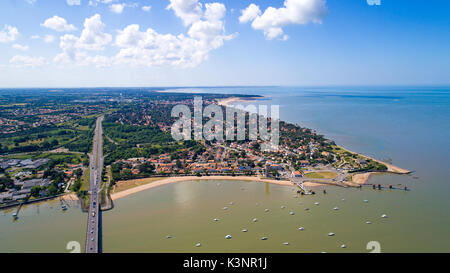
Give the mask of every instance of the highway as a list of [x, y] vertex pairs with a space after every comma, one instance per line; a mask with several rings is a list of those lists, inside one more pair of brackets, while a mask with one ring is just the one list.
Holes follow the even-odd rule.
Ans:
[[99, 194], [101, 182], [101, 176], [103, 167], [103, 163], [102, 122], [104, 117], [102, 116], [97, 119], [93, 143], [93, 149], [90, 158], [90, 164], [89, 168], [90, 172], [90, 189], [89, 187], [90, 198], [86, 236], [86, 253], [98, 253], [100, 248], [99, 243], [100, 224], [99, 205]]

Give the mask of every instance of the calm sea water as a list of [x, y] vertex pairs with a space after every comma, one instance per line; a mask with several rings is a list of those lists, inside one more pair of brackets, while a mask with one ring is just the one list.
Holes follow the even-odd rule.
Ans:
[[[398, 166], [415, 171], [412, 176], [379, 175], [370, 179], [374, 183], [407, 185], [412, 191], [374, 191], [367, 187], [362, 190], [334, 188], [327, 188], [328, 194], [311, 197], [297, 197], [290, 187], [260, 184], [252, 182], [219, 182], [215, 181], [185, 182], [152, 189], [117, 201], [114, 210], [103, 214], [103, 239], [105, 252], [133, 251], [148, 252], [237, 252], [316, 252], [320, 251], [339, 252], [367, 252], [366, 245], [369, 241], [378, 241], [383, 252], [450, 252], [450, 182], [448, 176], [450, 161], [450, 88], [394, 87], [373, 88], [365, 87], [302, 88], [286, 87], [237, 87], [233, 88], [190, 88], [179, 91], [205, 93], [254, 94], [266, 95], [266, 99], [251, 103], [280, 105], [280, 115], [281, 119], [311, 128], [351, 150], [389, 161]], [[25, 240], [30, 232], [42, 234], [41, 238], [51, 238], [56, 231], [72, 238], [82, 237], [85, 227], [85, 218], [81, 213], [73, 211], [73, 215], [46, 212], [52, 221], [42, 221], [42, 216], [46, 208], [40, 208], [40, 214], [30, 212], [29, 221], [12, 222], [11, 216], [0, 216], [1, 238], [0, 251], [56, 251], [56, 244], [45, 245], [41, 243], [44, 239]], [[231, 240], [224, 239], [227, 234], [233, 235]], [[326, 236], [330, 232], [335, 232], [335, 237]], [[263, 236], [268, 236], [268, 241], [259, 240]], [[381, 214], [387, 214], [389, 218], [381, 218]], [[255, 217], [260, 220], [255, 223], [251, 221]], [[195, 243], [201, 243], [202, 247], [195, 247]], [[338, 211], [331, 210], [336, 206], [340, 207]], [[346, 243], [347, 249], [339, 248]], [[303, 225], [304, 231], [297, 230]], [[282, 242], [289, 242], [288, 247]]]

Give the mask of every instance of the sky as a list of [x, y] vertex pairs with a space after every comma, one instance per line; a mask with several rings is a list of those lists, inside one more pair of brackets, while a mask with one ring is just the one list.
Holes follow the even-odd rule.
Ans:
[[276, 85], [289, 86], [369, 85], [450, 85], [450, 1], [444, 0], [247, 0], [0, 0], [0, 88], [19, 87], [106, 87]]

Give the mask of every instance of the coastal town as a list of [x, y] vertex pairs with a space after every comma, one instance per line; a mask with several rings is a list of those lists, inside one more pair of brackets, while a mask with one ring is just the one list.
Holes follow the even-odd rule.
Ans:
[[[193, 95], [152, 92], [137, 95], [133, 93], [111, 92], [106, 97], [101, 90], [98, 94], [86, 94], [82, 100], [78, 94], [62, 95], [68, 102], [62, 106], [53, 98], [36, 103], [47, 107], [29, 107], [36, 98], [32, 96], [25, 98], [26, 104], [11, 104], [3, 96], [5, 110], [0, 118], [15, 121], [0, 124], [2, 132], [0, 167], [0, 204], [5, 207], [17, 205], [21, 203], [74, 193], [85, 206], [89, 199], [89, 156], [96, 117], [101, 114], [105, 115], [103, 137], [106, 168], [102, 172], [102, 200], [107, 200], [117, 187], [129, 180], [171, 177], [206, 177], [210, 176], [233, 177], [252, 177], [269, 181], [285, 181], [299, 186], [302, 192], [309, 193], [306, 186], [329, 185], [348, 187], [358, 187], [366, 182], [371, 173], [380, 172], [406, 173], [407, 171], [356, 153], [348, 151], [310, 129], [280, 121], [280, 145], [276, 151], [261, 150], [262, 140], [224, 141], [174, 141], [170, 134], [170, 129], [175, 120], [171, 115], [171, 109], [176, 105], [194, 106]], [[216, 105], [227, 111], [227, 102], [235, 100], [251, 101], [259, 98], [246, 96], [204, 95], [203, 102], [205, 106]], [[21, 126], [10, 126], [25, 121]], [[31, 117], [38, 120], [30, 123]]]

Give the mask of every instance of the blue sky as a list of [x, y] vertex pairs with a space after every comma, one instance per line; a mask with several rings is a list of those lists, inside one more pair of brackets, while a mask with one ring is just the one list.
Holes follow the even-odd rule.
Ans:
[[70, 87], [115, 86], [286, 85], [450, 85], [450, 0], [382, 0], [379, 6], [368, 5], [366, 0], [289, 0], [285, 1], [249, 0], [219, 0], [215, 1], [189, 0], [1, 0], [0, 5], [0, 87]]

